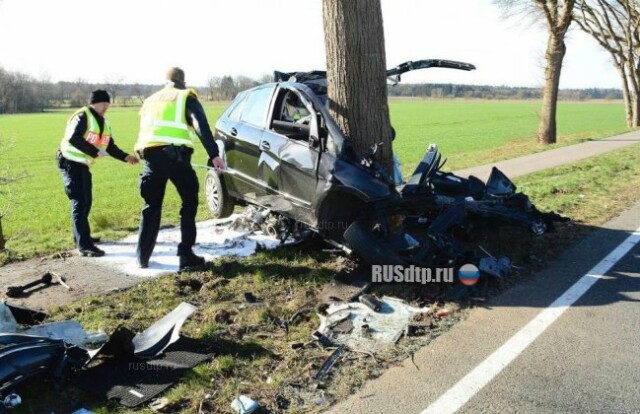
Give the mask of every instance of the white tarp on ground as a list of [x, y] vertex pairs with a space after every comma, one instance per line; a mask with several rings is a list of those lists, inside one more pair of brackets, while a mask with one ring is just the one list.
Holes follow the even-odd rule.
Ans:
[[[156, 277], [163, 274], [177, 272], [179, 267], [179, 259], [176, 254], [177, 246], [180, 241], [180, 229], [177, 227], [161, 230], [158, 235], [157, 241], [147, 269], [138, 269], [136, 257], [137, 234], [129, 236], [117, 242], [101, 243], [97, 245], [106, 252], [106, 256], [95, 259], [101, 264], [112, 267], [129, 275], [143, 277]], [[224, 256], [249, 256], [255, 252], [258, 244], [267, 249], [273, 249], [280, 245], [280, 240], [264, 235], [260, 232], [237, 231], [230, 229], [230, 223], [239, 215], [234, 215], [229, 218], [222, 220], [213, 220], [197, 223], [197, 243], [194, 247], [194, 252], [210, 260]]]

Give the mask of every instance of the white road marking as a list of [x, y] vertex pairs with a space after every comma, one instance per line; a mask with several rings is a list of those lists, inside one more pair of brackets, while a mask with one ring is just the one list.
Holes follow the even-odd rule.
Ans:
[[640, 228], [633, 233], [566, 291], [548, 307], [539, 314], [498, 349], [428, 407], [420, 414], [437, 414], [454, 413], [458, 410], [507, 366], [574, 303], [613, 266], [618, 261], [632, 249], [640, 240]]

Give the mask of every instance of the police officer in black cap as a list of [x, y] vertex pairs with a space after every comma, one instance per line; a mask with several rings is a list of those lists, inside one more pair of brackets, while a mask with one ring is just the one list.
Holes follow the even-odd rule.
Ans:
[[74, 240], [81, 255], [92, 257], [104, 256], [105, 252], [94, 245], [97, 240], [91, 237], [88, 218], [92, 203], [92, 177], [89, 169], [96, 159], [107, 155], [133, 165], [138, 164], [138, 159], [134, 156], [126, 153], [116, 146], [112, 136], [111, 127], [105, 116], [110, 104], [110, 96], [105, 90], [96, 90], [91, 93], [89, 105], [82, 108], [75, 112], [68, 121], [65, 133], [56, 156], [58, 167], [62, 175], [65, 191], [71, 203], [71, 214]]

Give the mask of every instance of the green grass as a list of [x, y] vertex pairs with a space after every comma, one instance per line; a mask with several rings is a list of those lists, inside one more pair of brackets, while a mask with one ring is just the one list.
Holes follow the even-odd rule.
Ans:
[[[459, 168], [493, 161], [545, 149], [536, 144], [537, 114], [540, 104], [532, 101], [393, 100], [390, 104], [392, 121], [397, 131], [394, 148], [403, 163], [404, 174], [409, 174], [423, 155], [429, 143], [436, 142], [449, 161], [448, 168]], [[0, 171], [5, 166], [15, 175], [26, 173], [27, 177], [9, 186], [11, 209], [3, 221], [4, 230], [9, 239], [7, 246], [14, 256], [29, 257], [72, 248], [68, 200], [64, 193], [60, 175], [56, 168], [54, 156], [71, 110], [61, 110], [40, 114], [0, 116], [0, 145], [11, 144], [8, 152], [0, 147]], [[94, 205], [90, 216], [94, 234], [106, 239], [115, 239], [135, 231], [138, 225], [141, 200], [137, 190], [140, 166], [133, 167], [112, 159], [100, 159], [93, 169]], [[607, 136], [625, 131], [623, 106], [619, 103], [577, 103], [561, 102], [558, 107], [559, 146], [590, 138]], [[138, 129], [138, 108], [112, 108], [108, 113], [117, 145], [132, 152]], [[178, 224], [179, 200], [173, 186], [169, 185], [163, 213], [163, 224]], [[209, 120], [213, 124], [226, 104], [211, 104], [206, 107]], [[201, 146], [197, 145], [194, 162], [203, 163], [206, 156]], [[200, 220], [209, 217], [201, 197]], [[0, 210], [7, 201], [0, 193]]]
[[[0, 153], [0, 165], [7, 165], [14, 175], [25, 173], [27, 177], [9, 187], [10, 211], [3, 221], [5, 232], [9, 238], [7, 247], [25, 257], [67, 249], [72, 246], [68, 199], [65, 195], [60, 174], [56, 168], [55, 156], [66, 121], [73, 111], [54, 111], [41, 114], [25, 114], [0, 117], [0, 145], [10, 144], [10, 150]], [[142, 167], [129, 165], [109, 157], [100, 160], [92, 167], [94, 204], [90, 215], [93, 233], [108, 239], [120, 237], [137, 229], [141, 200], [138, 191], [138, 175]], [[132, 152], [138, 130], [138, 108], [112, 108], [107, 115], [113, 128], [116, 144], [125, 151]], [[179, 199], [173, 186], [169, 184], [163, 214], [164, 223], [179, 223]], [[225, 107], [225, 103], [206, 106], [207, 116], [213, 123]], [[197, 146], [193, 162], [204, 163], [207, 155], [201, 146]], [[205, 208], [200, 208], [200, 218], [206, 218]], [[0, 203], [6, 203], [6, 199], [0, 198]]]
[[421, 159], [429, 143], [436, 143], [444, 156], [448, 158], [447, 168], [455, 169], [484, 164], [583, 141], [590, 138], [612, 136], [626, 131], [622, 104], [614, 102], [559, 102], [557, 118], [558, 130], [558, 143], [550, 146], [538, 146], [536, 136], [539, 120], [540, 103], [536, 101], [488, 101], [466, 100], [392, 100], [390, 104], [391, 120], [398, 134], [393, 145], [403, 164], [403, 174], [409, 175]]

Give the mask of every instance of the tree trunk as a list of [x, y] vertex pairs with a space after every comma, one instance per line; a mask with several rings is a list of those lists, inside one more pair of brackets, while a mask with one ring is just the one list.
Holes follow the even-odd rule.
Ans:
[[380, 0], [323, 0], [323, 10], [327, 71], [329, 110], [344, 134], [349, 137], [356, 151], [365, 152], [374, 143], [383, 143], [378, 153], [379, 159], [388, 171], [392, 172], [391, 132], [386, 87], [386, 63], [384, 37]]
[[6, 245], [5, 247], [6, 241], [3, 233], [2, 222], [2, 217], [0, 214], [0, 251], [4, 251], [6, 247]]
[[632, 102], [627, 79], [625, 72], [624, 65], [616, 62], [616, 67], [619, 73], [622, 80], [622, 86], [623, 98], [625, 109], [625, 118], [627, 126], [631, 128], [633, 126], [632, 121], [633, 117]]
[[[640, 80], [635, 66], [632, 61], [628, 62], [629, 80], [629, 84], [631, 103], [632, 118], [631, 123], [631, 127], [635, 127], [640, 126]], [[634, 59], [633, 55], [630, 59]]]
[[546, 54], [545, 83], [543, 91], [543, 101], [541, 113], [541, 118], [538, 133], [538, 141], [543, 144], [552, 144], [556, 142], [556, 118], [558, 94], [560, 77], [563, 59], [566, 52], [566, 46], [563, 39], [559, 39], [550, 33]]

